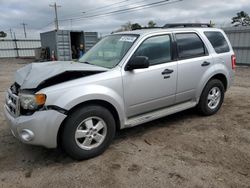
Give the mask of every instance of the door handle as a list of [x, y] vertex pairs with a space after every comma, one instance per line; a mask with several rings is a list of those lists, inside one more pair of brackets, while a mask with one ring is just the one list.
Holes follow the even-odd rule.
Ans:
[[170, 69], [165, 69], [162, 73], [162, 75], [169, 74], [173, 73], [175, 71]]
[[206, 66], [210, 65], [210, 62], [205, 61], [200, 65], [202, 66]]

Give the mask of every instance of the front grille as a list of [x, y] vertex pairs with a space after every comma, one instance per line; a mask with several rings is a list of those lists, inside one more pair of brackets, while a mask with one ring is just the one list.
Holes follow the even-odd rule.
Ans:
[[19, 97], [10, 90], [12, 89], [8, 89], [6, 96], [6, 107], [9, 112], [12, 116], [16, 117], [20, 115], [20, 106]]

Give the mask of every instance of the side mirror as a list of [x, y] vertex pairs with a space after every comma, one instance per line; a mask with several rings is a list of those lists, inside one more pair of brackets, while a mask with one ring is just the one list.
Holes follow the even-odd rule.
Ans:
[[149, 66], [149, 64], [148, 57], [144, 56], [137, 56], [133, 58], [128, 62], [128, 63], [126, 67], [126, 70], [130, 71], [135, 69], [139, 69], [148, 68]]

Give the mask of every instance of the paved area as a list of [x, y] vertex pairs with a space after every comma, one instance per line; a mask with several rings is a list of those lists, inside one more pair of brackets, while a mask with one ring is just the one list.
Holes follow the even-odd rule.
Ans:
[[196, 114], [195, 110], [189, 110], [173, 115], [136, 127], [118, 132], [116, 138], [111, 146], [103, 155], [86, 161], [78, 162], [74, 161], [58, 150], [50, 150], [40, 147], [25, 145], [13, 138], [4, 119], [2, 107], [4, 102], [4, 93], [13, 81], [13, 72], [32, 60], [12, 59], [1, 59], [0, 64], [0, 158], [0, 187], [105, 187], [183, 187], [250, 187], [250, 67], [238, 67], [234, 85], [226, 94], [225, 100], [221, 109], [216, 115], [208, 117], [202, 117]]

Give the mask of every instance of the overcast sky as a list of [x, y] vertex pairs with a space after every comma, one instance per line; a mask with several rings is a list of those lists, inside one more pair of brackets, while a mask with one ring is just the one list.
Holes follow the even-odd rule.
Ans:
[[[76, 20], [74, 19], [80, 16], [85, 17], [133, 7], [160, 1], [160, 0], [94, 0], [56, 0], [57, 4], [62, 6], [58, 10], [58, 15], [60, 20], [65, 19], [72, 18], [72, 21], [59, 21], [60, 29], [71, 29], [89, 31], [96, 31], [104, 35], [118, 29], [123, 24], [129, 21], [133, 23], [136, 22], [142, 25], [146, 25], [149, 20], [153, 20], [160, 26], [161, 26], [167, 23], [178, 22], [209, 22], [210, 19], [219, 26], [229, 26], [232, 17], [239, 11], [243, 10], [250, 14], [250, 4], [249, 0], [184, 0], [150, 8], [133, 11], [122, 14], [115, 14], [107, 16], [84, 18], [86, 19]], [[39, 0], [0, 0], [0, 30], [3, 30], [9, 34], [9, 28], [16, 32], [16, 36], [19, 38], [23, 37], [22, 22], [28, 23], [27, 28], [28, 37], [31, 38], [38, 37], [40, 32], [51, 30], [55, 28], [53, 21], [54, 19], [54, 9], [48, 6], [55, 1]]]

